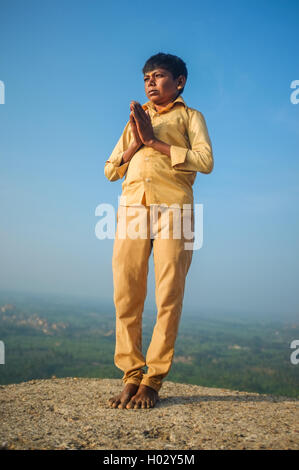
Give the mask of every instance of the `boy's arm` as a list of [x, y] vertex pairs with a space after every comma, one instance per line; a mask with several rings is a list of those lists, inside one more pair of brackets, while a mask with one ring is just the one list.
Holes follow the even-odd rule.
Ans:
[[189, 109], [190, 115], [188, 133], [191, 149], [181, 147], [172, 145], [170, 147], [170, 153], [171, 163], [174, 168], [178, 170], [186, 170], [200, 172], [208, 174], [213, 170], [214, 164], [212, 146], [203, 114], [197, 110]]
[[141, 146], [137, 146], [132, 137], [132, 133], [130, 129], [130, 122], [128, 122], [121, 136], [108, 160], [105, 162], [104, 173], [106, 177], [109, 181], [115, 181], [123, 177], [127, 170], [130, 160], [140, 147]]

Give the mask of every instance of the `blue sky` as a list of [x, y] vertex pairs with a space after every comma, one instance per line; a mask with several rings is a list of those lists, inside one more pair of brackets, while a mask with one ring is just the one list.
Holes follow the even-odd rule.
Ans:
[[[133, 1], [103, 2], [99, 0], [0, 1], [1, 20], [0, 39], [0, 78], [5, 84], [5, 104], [0, 106], [0, 224], [1, 288], [34, 293], [55, 293], [86, 296], [113, 303], [111, 259], [113, 240], [98, 240], [95, 235], [95, 208], [102, 203], [112, 203], [116, 209], [122, 181], [110, 183], [104, 176], [103, 168], [128, 119], [130, 100], [146, 103], [141, 70], [148, 57], [160, 51], [178, 55], [186, 62], [189, 74], [183, 97], [188, 105], [204, 113], [213, 146], [215, 163], [213, 172], [208, 175], [198, 173], [194, 187], [195, 202], [204, 204], [204, 241], [202, 249], [195, 252], [187, 280], [185, 295], [185, 310], [225, 314], [284, 316], [298, 313], [298, 183], [299, 105], [290, 103], [291, 82], [299, 79], [299, 64], [297, 58], [299, 2], [290, 0], [212, 1], [163, 1], [156, 5]], [[153, 262], [151, 258], [147, 309], [154, 306]]]

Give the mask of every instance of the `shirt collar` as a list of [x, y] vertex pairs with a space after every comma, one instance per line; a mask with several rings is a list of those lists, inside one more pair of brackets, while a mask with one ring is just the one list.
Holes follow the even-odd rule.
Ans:
[[[180, 103], [186, 107], [188, 107], [187, 106], [184, 100], [180, 94], [175, 100], [171, 102], [160, 111], [159, 114], [165, 113], [169, 111], [176, 103]], [[154, 104], [150, 101], [149, 101], [141, 106], [145, 110], [149, 108], [150, 108], [154, 111], [156, 111], [154, 107]]]

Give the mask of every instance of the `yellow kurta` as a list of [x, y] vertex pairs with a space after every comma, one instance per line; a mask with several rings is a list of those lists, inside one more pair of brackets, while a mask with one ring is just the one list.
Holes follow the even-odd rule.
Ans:
[[121, 165], [123, 154], [133, 142], [133, 136], [130, 126], [130, 122], [127, 123], [121, 136], [105, 165], [105, 175], [111, 182], [125, 177], [122, 186], [122, 194], [119, 205], [141, 205], [145, 199], [147, 205], [157, 204], [178, 205], [181, 209], [185, 203], [193, 206], [193, 186], [196, 176], [196, 172], [210, 173], [214, 165], [212, 146], [203, 114], [198, 110], [188, 107], [183, 98], [180, 96], [158, 113], [151, 101], [142, 105], [143, 109], [148, 109], [151, 118], [154, 134], [157, 139], [170, 145], [171, 158], [150, 147], [143, 145], [134, 155], [130, 161]]
[[[116, 344], [114, 357], [116, 366], [123, 371], [123, 383], [142, 384], [159, 391], [171, 367], [182, 308], [186, 278], [194, 251], [185, 248], [185, 243], [191, 241], [185, 236], [183, 224], [185, 204], [193, 205], [193, 193], [192, 186], [196, 177], [196, 172], [211, 173], [214, 164], [212, 149], [204, 117], [201, 112], [187, 106], [180, 96], [158, 113], [151, 100], [142, 107], [149, 110], [155, 138], [170, 145], [170, 157], [147, 146], [142, 146], [127, 163], [121, 164], [123, 154], [133, 142], [133, 135], [128, 122], [110, 157], [105, 164], [105, 175], [112, 182], [124, 177], [120, 206], [145, 205], [142, 209], [139, 224], [146, 228], [146, 237], [135, 238], [128, 235], [127, 229], [136, 216], [131, 213], [131, 207], [119, 207], [117, 215], [117, 230], [114, 244], [112, 261], [116, 318]], [[142, 315], [147, 292], [148, 260], [153, 250], [155, 273], [155, 291], [157, 307], [157, 318], [151, 341], [145, 358], [142, 352]], [[169, 236], [166, 240], [161, 235], [164, 224], [163, 217], [159, 212], [158, 237], [151, 237], [151, 219], [152, 205], [164, 205], [180, 207], [172, 213], [169, 209]], [[178, 222], [174, 212], [179, 216], [181, 237], [173, 237]], [[191, 209], [188, 214], [190, 218], [192, 233], [194, 228], [194, 213]], [[119, 236], [120, 226], [126, 227], [126, 237]], [[142, 368], [147, 365], [147, 372]]]

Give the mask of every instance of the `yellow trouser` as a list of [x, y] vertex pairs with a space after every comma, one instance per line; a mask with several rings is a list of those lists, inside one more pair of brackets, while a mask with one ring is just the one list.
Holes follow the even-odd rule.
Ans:
[[[168, 373], [171, 367], [182, 308], [186, 275], [191, 263], [193, 250], [185, 249], [184, 242], [194, 241], [184, 237], [183, 230], [183, 213], [182, 209], [177, 209], [181, 223], [181, 239], [172, 238], [174, 223], [173, 213], [170, 209], [169, 238], [163, 238], [162, 229], [168, 217], [161, 219], [161, 213], [158, 214], [158, 227], [154, 239], [150, 230], [150, 206], [143, 206], [143, 214], [139, 220], [146, 227], [144, 237], [134, 239], [125, 232], [125, 237], [119, 234], [123, 228], [127, 230], [134, 217], [130, 212], [134, 208], [120, 206], [117, 215], [117, 227], [113, 250], [112, 266], [113, 270], [114, 296], [114, 301], [116, 312], [116, 342], [114, 359], [116, 366], [124, 372], [123, 380], [125, 384], [130, 383], [147, 385], [158, 391], [162, 385], [162, 380]], [[155, 290], [157, 309], [157, 317], [151, 341], [145, 359], [142, 353], [142, 315], [147, 292], [148, 262], [153, 247], [155, 275]], [[194, 216], [192, 210], [189, 214], [191, 222], [191, 229], [194, 230]], [[141, 368], [147, 365], [148, 369], [147, 373]]]

